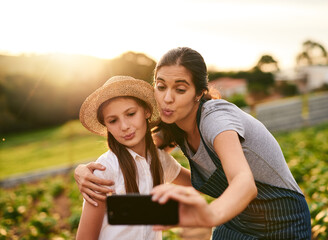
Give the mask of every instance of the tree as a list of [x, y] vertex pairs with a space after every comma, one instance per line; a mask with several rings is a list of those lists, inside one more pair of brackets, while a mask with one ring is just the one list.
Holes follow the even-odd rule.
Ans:
[[241, 94], [236, 94], [232, 95], [232, 96], [228, 98], [228, 101], [233, 103], [239, 107], [241, 108], [246, 107], [248, 106], [247, 102], [245, 98], [245, 95]]
[[326, 51], [325, 47], [320, 44], [320, 43], [309, 40], [308, 40], [303, 43], [302, 52], [297, 55], [296, 60], [297, 66], [302, 67], [302, 66], [319, 65], [327, 65], [328, 63], [327, 51]]
[[257, 67], [260, 71], [265, 72], [272, 72], [277, 71], [279, 70], [278, 63], [271, 55], [262, 55], [258, 62], [257, 63], [255, 67]]
[[85, 56], [56, 54], [28, 56], [0, 56], [0, 133], [23, 131], [61, 124], [66, 121], [78, 118], [79, 109], [85, 98], [93, 91], [99, 87], [109, 78], [114, 75], [128, 75], [151, 82], [156, 62], [142, 53], [127, 52], [117, 58], [108, 60]]
[[144, 80], [151, 83], [152, 81], [153, 75], [153, 71], [156, 65], [156, 62], [144, 54], [143, 53], [139, 53], [131, 52], [132, 51], [124, 53], [122, 55], [116, 58], [111, 61], [109, 69], [111, 69], [110, 76], [119, 75], [126, 75], [131, 76], [135, 78]]
[[279, 70], [278, 63], [271, 55], [262, 55], [261, 57], [255, 66], [247, 73], [245, 78], [247, 79], [248, 83], [248, 90], [251, 95], [256, 96], [264, 96], [269, 95], [271, 89], [274, 85], [274, 79], [273, 72]]
[[250, 94], [259, 96], [263, 95], [264, 96], [269, 95], [271, 89], [274, 85], [274, 77], [272, 73], [270, 72], [262, 72], [258, 67], [254, 67], [252, 71], [250, 71], [247, 78], [246, 78], [248, 82], [248, 90]]

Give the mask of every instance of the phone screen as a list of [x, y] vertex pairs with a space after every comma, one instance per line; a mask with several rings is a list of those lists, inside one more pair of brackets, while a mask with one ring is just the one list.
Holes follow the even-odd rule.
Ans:
[[160, 204], [151, 200], [151, 195], [128, 194], [126, 195], [115, 195], [107, 196], [107, 205], [108, 223], [112, 225], [174, 225], [178, 224], [179, 220], [178, 207], [178, 202], [173, 200], [169, 200], [166, 204]]

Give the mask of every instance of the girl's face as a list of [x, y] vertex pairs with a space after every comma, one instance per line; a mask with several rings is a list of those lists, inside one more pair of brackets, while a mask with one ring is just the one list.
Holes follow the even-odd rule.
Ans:
[[192, 111], [194, 111], [197, 106], [197, 102], [196, 91], [195, 86], [192, 80], [192, 75], [185, 67], [177, 65], [173, 65], [171, 66], [164, 66], [159, 69], [156, 76], [155, 83], [155, 97], [159, 107], [161, 119], [163, 121], [166, 123], [175, 123], [179, 126], [180, 124], [183, 125], [184, 121], [190, 119], [190, 115]]
[[111, 100], [109, 102], [103, 109], [102, 114], [103, 112], [104, 122], [108, 130], [119, 143], [131, 149], [137, 153], [143, 156], [145, 149], [145, 136], [147, 129], [147, 121], [146, 119], [150, 117], [151, 113], [138, 104], [135, 100], [130, 98], [119, 97]]

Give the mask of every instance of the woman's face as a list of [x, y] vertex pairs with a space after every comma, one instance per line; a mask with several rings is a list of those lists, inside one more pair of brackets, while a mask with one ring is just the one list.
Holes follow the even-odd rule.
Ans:
[[103, 109], [102, 114], [103, 112], [104, 122], [107, 129], [119, 143], [131, 149], [137, 153], [142, 155], [145, 148], [145, 136], [147, 129], [147, 124], [146, 119], [150, 117], [150, 113], [151, 112], [147, 111], [134, 100], [130, 98], [117, 97], [109, 101], [109, 102]]
[[155, 81], [155, 97], [159, 107], [161, 119], [166, 123], [175, 123], [182, 126], [185, 121], [190, 117], [190, 113], [198, 106], [196, 100], [199, 98], [196, 98], [196, 91], [195, 86], [192, 80], [192, 75], [185, 67], [177, 65], [170, 66], [164, 66], [159, 69], [156, 76]]

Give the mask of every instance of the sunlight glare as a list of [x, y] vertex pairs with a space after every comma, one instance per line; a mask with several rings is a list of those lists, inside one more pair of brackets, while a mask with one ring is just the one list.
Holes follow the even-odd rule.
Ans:
[[299, 4], [294, 0], [277, 2], [272, 0], [265, 1], [255, 0], [216, 1], [212, 0], [160, 0], [156, 2], [149, 0], [123, 0], [119, 1], [97, 0], [93, 1], [85, 0], [62, 0], [54, 1], [34, 0], [24, 1], [18, 0], [4, 1], [0, 0], [0, 29], [2, 36], [0, 40], [0, 53], [18, 54], [23, 53], [61, 53], [89, 55], [102, 58], [113, 58], [125, 52], [130, 51], [144, 53], [156, 61], [168, 50], [180, 46], [187, 46], [195, 49], [203, 55], [208, 64], [217, 65], [221, 69], [248, 69], [264, 54], [275, 55], [282, 65], [291, 66], [294, 62], [295, 56], [300, 50], [302, 42], [310, 38], [323, 43], [327, 42], [327, 21], [323, 20], [328, 9], [326, 5], [316, 2], [301, 0]]

